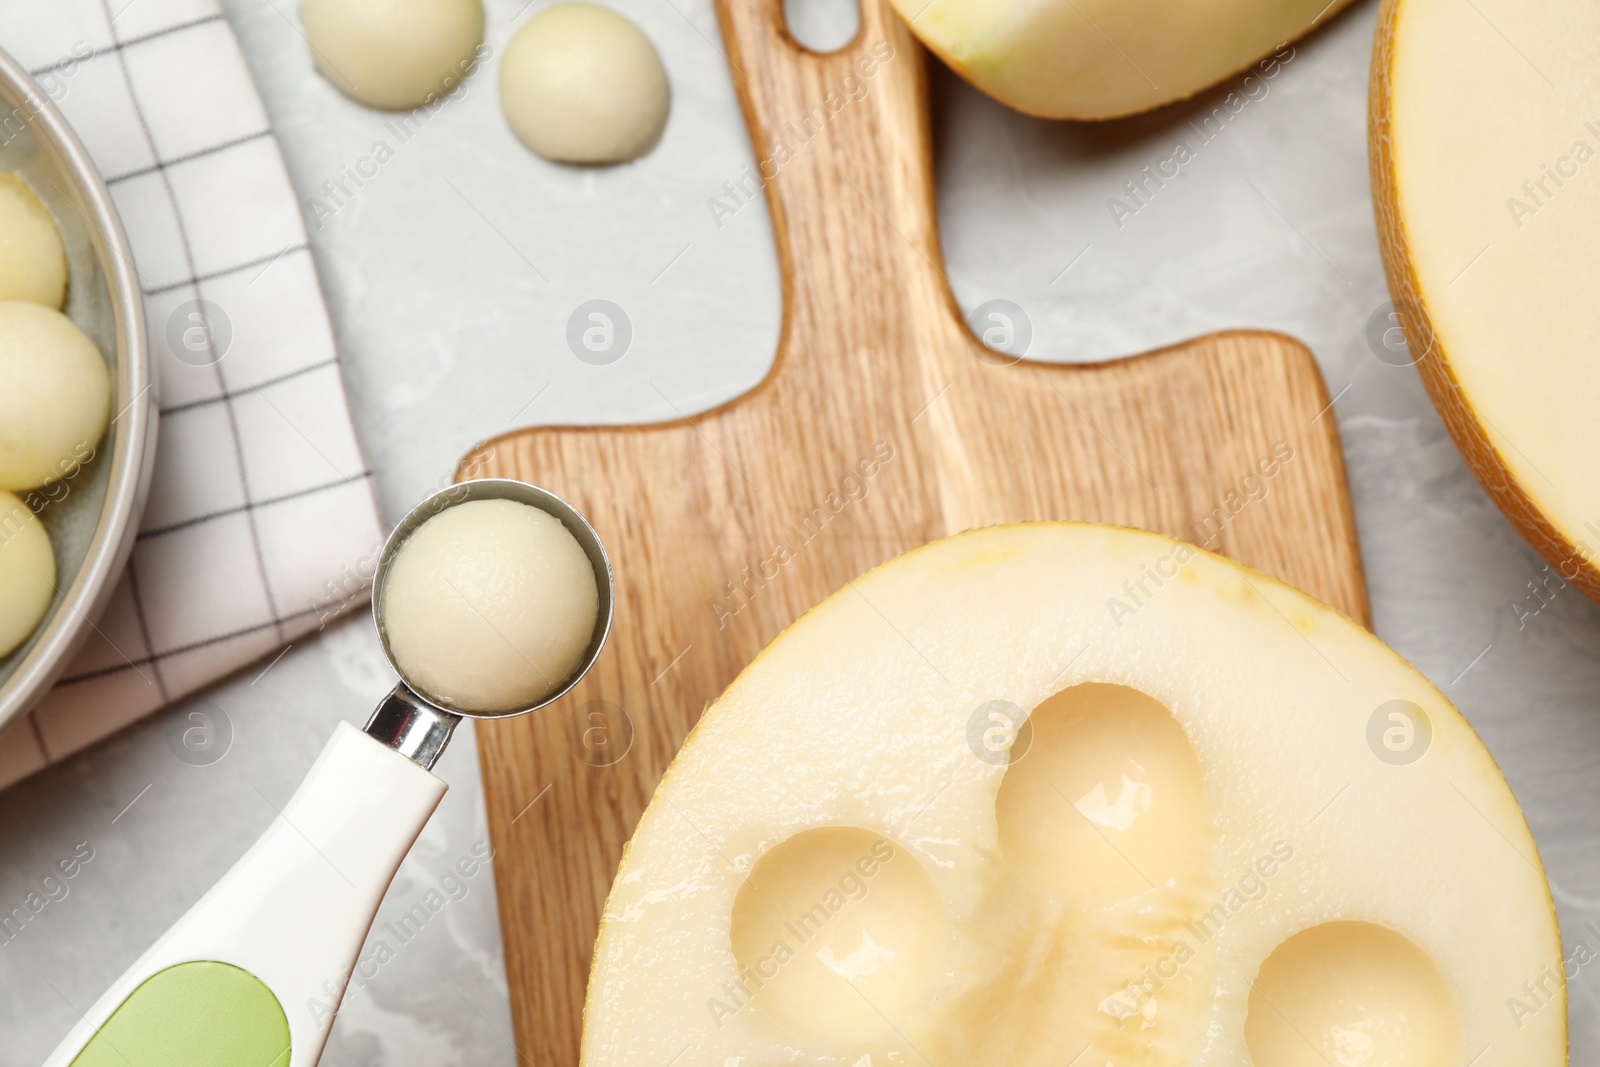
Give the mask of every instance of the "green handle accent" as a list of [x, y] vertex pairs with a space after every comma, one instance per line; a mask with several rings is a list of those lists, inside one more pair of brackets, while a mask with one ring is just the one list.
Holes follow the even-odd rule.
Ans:
[[203, 961], [174, 965], [148, 978], [129, 995], [72, 1062], [72, 1067], [285, 1067], [289, 1060], [290, 1042], [287, 1019], [275, 995], [251, 973], [223, 962]]

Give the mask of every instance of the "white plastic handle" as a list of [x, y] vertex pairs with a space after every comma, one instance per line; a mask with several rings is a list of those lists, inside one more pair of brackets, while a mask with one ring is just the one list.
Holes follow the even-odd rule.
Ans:
[[261, 838], [230, 871], [112, 985], [49, 1058], [45, 1067], [68, 1067], [125, 1000], [149, 978], [177, 964], [212, 960], [248, 971], [275, 996], [287, 1020], [291, 1055], [271, 1067], [312, 1067], [320, 1058], [348, 977], [380, 903], [400, 863], [447, 789], [447, 784], [401, 754], [342, 722], [297, 791]]

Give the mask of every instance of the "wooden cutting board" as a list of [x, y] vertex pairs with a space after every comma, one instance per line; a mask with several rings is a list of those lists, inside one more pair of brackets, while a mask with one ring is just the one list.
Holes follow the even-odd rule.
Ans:
[[656, 784], [695, 719], [757, 651], [799, 614], [861, 572], [913, 546], [974, 526], [1036, 518], [1124, 523], [1200, 542], [1308, 591], [1365, 624], [1369, 615], [1336, 427], [1322, 378], [1307, 348], [1287, 336], [1251, 331], [1221, 333], [1107, 364], [1076, 366], [1010, 361], [984, 348], [965, 327], [944, 275], [934, 207], [923, 51], [884, 0], [862, 0], [862, 32], [845, 50], [824, 56], [805, 51], [786, 33], [779, 0], [718, 0], [722, 35], [758, 160], [774, 160], [766, 190], [783, 277], [784, 320], [773, 372], [752, 392], [705, 414], [649, 426], [536, 428], [489, 441], [463, 459], [459, 477], [512, 476], [547, 486], [586, 512], [610, 551], [618, 580], [615, 628], [600, 662], [573, 694], [539, 714], [477, 725], [518, 1051], [527, 1063], [568, 1067], [578, 1062], [581, 1008], [598, 917], [624, 845]]

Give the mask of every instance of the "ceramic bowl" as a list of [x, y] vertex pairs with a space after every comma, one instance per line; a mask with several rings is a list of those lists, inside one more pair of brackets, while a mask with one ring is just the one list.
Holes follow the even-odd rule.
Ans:
[[95, 341], [111, 370], [113, 421], [89, 460], [65, 479], [27, 496], [48, 531], [57, 561], [57, 592], [43, 620], [26, 642], [0, 661], [0, 729], [42, 698], [89, 634], [118, 581], [134, 543], [154, 460], [158, 416], [152, 362], [145, 331], [142, 296], [129, 245], [108, 191], [82, 144], [39, 86], [10, 56], [0, 51], [0, 171], [18, 174], [39, 196], [54, 217], [64, 239], [70, 274], [65, 313]]

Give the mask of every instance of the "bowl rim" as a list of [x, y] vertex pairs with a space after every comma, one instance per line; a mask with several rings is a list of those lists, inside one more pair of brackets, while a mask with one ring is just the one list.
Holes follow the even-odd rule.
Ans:
[[87, 222], [88, 239], [109, 291], [115, 338], [112, 369], [115, 412], [107, 430], [111, 441], [110, 469], [105, 494], [85, 557], [25, 655], [0, 687], [0, 731], [33, 707], [55, 683], [91, 630], [114, 590], [133, 548], [153, 468], [158, 417], [154, 372], [145, 327], [143, 299], [129, 243], [105, 181], [69, 124], [27, 71], [8, 53], [0, 48], [0, 106], [33, 131], [39, 149], [54, 162], [69, 188], [56, 190]]

